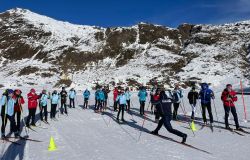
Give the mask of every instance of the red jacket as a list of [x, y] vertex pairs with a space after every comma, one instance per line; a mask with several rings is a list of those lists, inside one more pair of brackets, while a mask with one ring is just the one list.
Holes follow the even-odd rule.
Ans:
[[[236, 92], [232, 90], [231, 92], [228, 92], [226, 89], [222, 92], [221, 99], [223, 102], [224, 106], [229, 107], [235, 107], [234, 101], [235, 103], [237, 100]], [[231, 100], [226, 100], [229, 98], [231, 98]]]
[[118, 90], [116, 88], [113, 92], [114, 101], [116, 101], [116, 99], [118, 95]]
[[36, 108], [38, 104], [37, 99], [38, 101], [39, 97], [38, 95], [34, 93], [34, 94], [30, 92], [31, 93], [28, 93], [27, 97], [28, 95], [28, 108], [31, 109]]
[[160, 95], [157, 95], [157, 94], [153, 96], [154, 101], [159, 101], [160, 97]]
[[16, 112], [21, 112], [22, 106], [22, 104], [26, 103], [25, 102], [23, 97], [21, 96], [22, 97], [18, 97], [14, 96], [14, 99], [17, 99], [17, 102], [15, 103], [14, 110]]

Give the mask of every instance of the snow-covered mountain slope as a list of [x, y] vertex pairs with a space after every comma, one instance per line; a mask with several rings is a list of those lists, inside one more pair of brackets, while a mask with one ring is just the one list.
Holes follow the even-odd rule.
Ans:
[[15, 86], [42, 86], [46, 85], [50, 86], [59, 85], [65, 83], [69, 85], [73, 82], [80, 87], [92, 85], [96, 82], [103, 83], [114, 83], [123, 82], [131, 84], [138, 82], [145, 84], [155, 79], [165, 84], [171, 85], [177, 81], [181, 81], [184, 85], [191, 80], [205, 81], [217, 85], [223, 84], [228, 80], [233, 83], [238, 83], [241, 78], [246, 80], [249, 76], [250, 25], [250, 21], [215, 26], [209, 25], [194, 25], [184, 24], [175, 29], [163, 26], [141, 23], [131, 27], [103, 28], [94, 26], [74, 25], [67, 22], [58, 21], [45, 16], [40, 15], [24, 9], [16, 8], [0, 14], [0, 49], [1, 85], [6, 87]]

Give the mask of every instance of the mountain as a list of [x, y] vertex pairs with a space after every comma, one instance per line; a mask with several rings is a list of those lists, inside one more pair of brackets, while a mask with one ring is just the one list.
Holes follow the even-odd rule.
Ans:
[[126, 83], [131, 85], [144, 84], [151, 82], [159, 81], [163, 84], [172, 85], [179, 81], [185, 86], [191, 81], [208, 82], [214, 85], [218, 85], [230, 82], [238, 84], [240, 79], [247, 81], [249, 77], [250, 29], [250, 21], [245, 21], [231, 24], [217, 25], [201, 25], [183, 24], [176, 28], [170, 28], [165, 26], [142, 23], [129, 27], [123, 27], [105, 28], [93, 26], [81, 25], [76, 25], [65, 22], [58, 21], [48, 17], [37, 14], [25, 9], [15, 8], [0, 14], [0, 86], [4, 87], [39, 86], [59, 86], [63, 84], [69, 85], [73, 84], [79, 87], [92, 86], [97, 82], [103, 84]]

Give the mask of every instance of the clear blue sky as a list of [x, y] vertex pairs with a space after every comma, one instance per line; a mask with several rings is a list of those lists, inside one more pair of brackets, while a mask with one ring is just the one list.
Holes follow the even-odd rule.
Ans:
[[118, 26], [128, 26], [133, 25], [139, 22], [146, 22], [159, 24], [168, 26], [175, 27], [182, 23], [191, 23], [198, 24], [202, 23], [217, 24], [229, 22], [233, 22], [243, 20], [250, 20], [250, 0], [0, 0], [0, 12], [3, 12], [9, 9], [17, 7], [28, 9], [34, 12], [41, 14], [60, 20], [68, 21], [72, 23], [81, 24], [103, 26], [101, 27]]

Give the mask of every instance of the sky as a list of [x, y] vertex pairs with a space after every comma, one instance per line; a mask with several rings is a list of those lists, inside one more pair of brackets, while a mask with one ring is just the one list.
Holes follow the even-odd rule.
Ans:
[[130, 26], [142, 22], [164, 25], [171, 27], [176, 27], [182, 23], [203, 24], [220, 24], [234, 22], [244, 20], [250, 20], [250, 0], [84, 0], [11, 0], [0, 0], [0, 12], [4, 12], [9, 9], [16, 8], [16, 7], [21, 8], [28, 9], [39, 14], [46, 15], [46, 16], [76, 24], [101, 26], [102, 27]]

